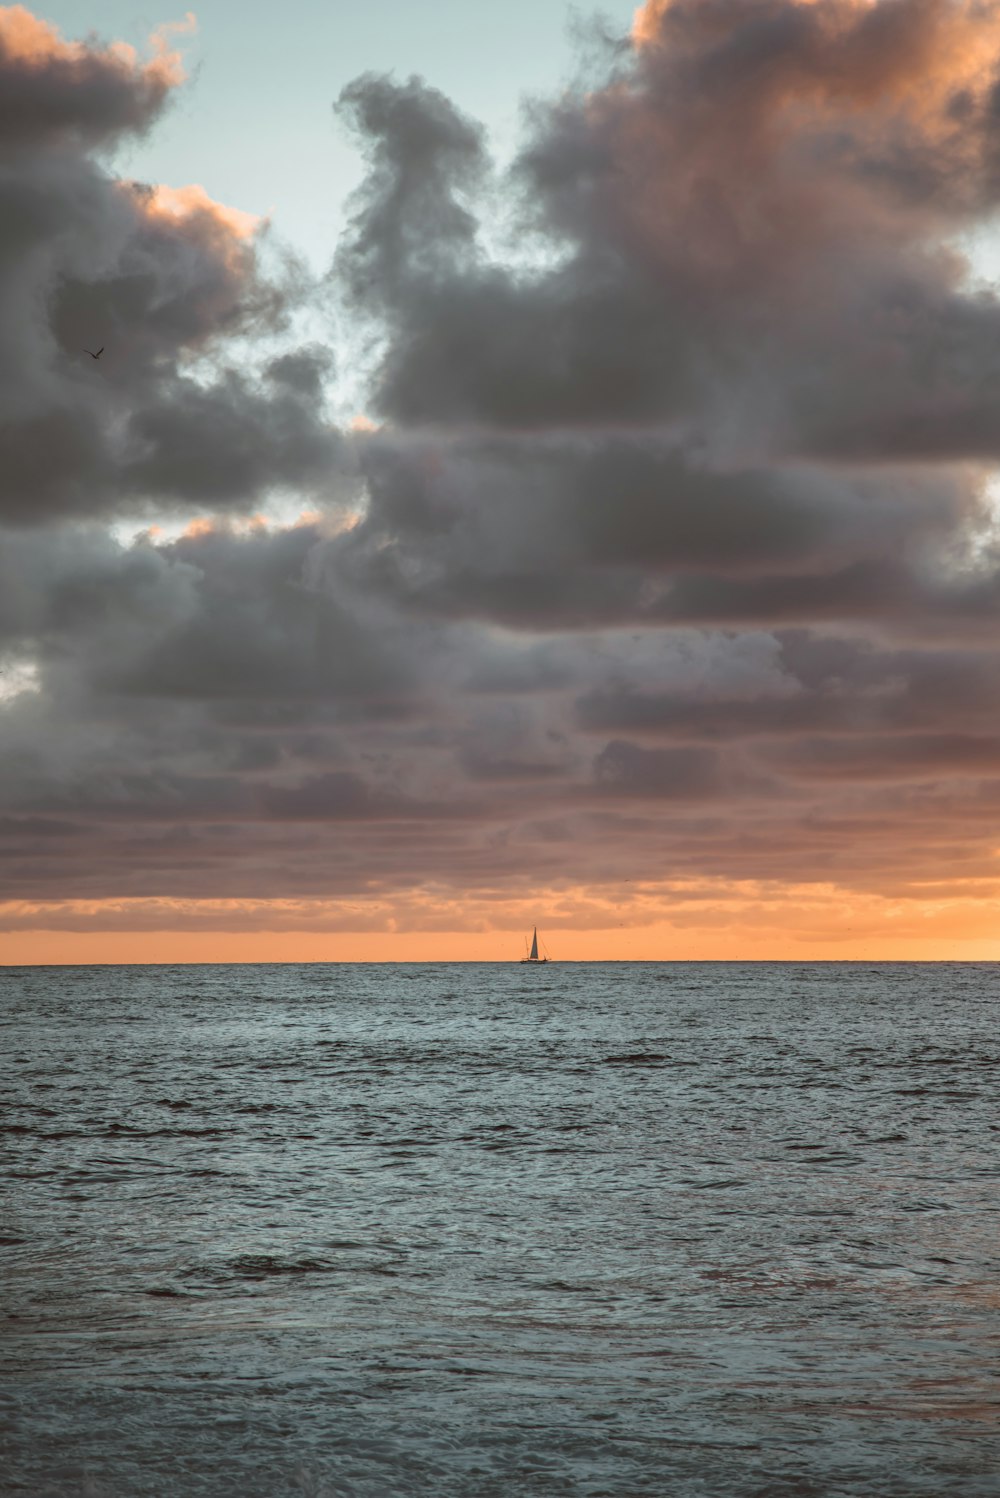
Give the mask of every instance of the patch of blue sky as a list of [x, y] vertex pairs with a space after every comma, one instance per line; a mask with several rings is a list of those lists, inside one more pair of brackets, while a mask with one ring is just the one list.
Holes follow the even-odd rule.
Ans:
[[[357, 5], [351, 0], [287, 0], [279, 7], [247, 5], [244, 0], [194, 0], [198, 31], [171, 40], [185, 55], [189, 79], [151, 135], [118, 151], [111, 165], [125, 176], [178, 186], [197, 181], [217, 200], [272, 219], [276, 235], [289, 241], [318, 273], [327, 269], [344, 222], [346, 199], [361, 179], [365, 165], [354, 141], [334, 117], [332, 104], [348, 81], [367, 71], [421, 76], [485, 126], [498, 160], [510, 158], [521, 132], [524, 100], [557, 92], [575, 73], [588, 36], [627, 34], [636, 0], [606, 0], [600, 11], [559, 0], [506, 0], [505, 5], [483, 6], [464, 0], [387, 0], [376, 6]], [[154, 8], [123, 0], [41, 0], [35, 11], [70, 38], [88, 34], [128, 42], [143, 52], [157, 27], [183, 18], [187, 0], [165, 0]]]

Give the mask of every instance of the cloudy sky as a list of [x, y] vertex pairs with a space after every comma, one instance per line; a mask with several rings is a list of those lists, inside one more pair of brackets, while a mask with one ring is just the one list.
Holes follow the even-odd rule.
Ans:
[[513, 957], [536, 919], [555, 957], [1000, 957], [1000, 297], [992, 282], [1000, 188], [1000, 0], [655, 0], [590, 14], [519, 0], [474, 26], [453, 0], [370, 8], [289, 0], [281, 33], [237, 0], [210, 0], [195, 14], [141, 14], [127, 0], [60, 0], [42, 11], [0, 6], [0, 961], [364, 957]]

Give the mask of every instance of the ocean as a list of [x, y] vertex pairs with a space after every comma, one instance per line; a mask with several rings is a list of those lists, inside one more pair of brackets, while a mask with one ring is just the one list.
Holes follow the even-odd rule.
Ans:
[[1000, 1494], [1000, 967], [988, 964], [555, 964], [543, 965], [350, 965], [0, 969], [0, 1244], [3, 1332], [0, 1348], [0, 1495], [105, 1498], [549, 1498], [751, 1498]]

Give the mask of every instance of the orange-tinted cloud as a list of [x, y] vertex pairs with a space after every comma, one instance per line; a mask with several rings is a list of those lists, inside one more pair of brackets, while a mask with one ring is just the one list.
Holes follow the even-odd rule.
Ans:
[[135, 49], [127, 43], [113, 42], [103, 49], [82, 42], [65, 40], [54, 26], [37, 17], [22, 5], [0, 7], [0, 56], [7, 65], [20, 64], [37, 71], [58, 68], [64, 69], [68, 75], [96, 68], [120, 71], [148, 85], [153, 84], [166, 88], [175, 87], [184, 80], [183, 60], [179, 51], [170, 49], [169, 35], [189, 33], [197, 28], [194, 16], [189, 12], [183, 21], [162, 26], [152, 36], [153, 57], [146, 62], [141, 62]]
[[[330, 355], [314, 345], [254, 357], [231, 341], [249, 332], [278, 334], [300, 289], [285, 273], [268, 274], [261, 261], [257, 217], [214, 201], [202, 186], [147, 185], [117, 178], [108, 167], [107, 147], [118, 138], [150, 128], [184, 77], [175, 34], [191, 31], [194, 17], [156, 32], [148, 59], [123, 44], [68, 40], [22, 7], [0, 8], [0, 148], [5, 166], [0, 192], [0, 298], [5, 308], [5, 336], [0, 357], [0, 402], [4, 408], [0, 523], [31, 524], [132, 512], [148, 523], [154, 508], [253, 512], [275, 488], [305, 484], [303, 500], [337, 468], [340, 443], [324, 412], [324, 382]], [[192, 356], [212, 355], [215, 373], [191, 374]]]
[[97, 139], [120, 130], [144, 130], [160, 111], [170, 93], [185, 80], [182, 54], [169, 42], [170, 34], [194, 30], [194, 17], [189, 13], [183, 22], [159, 29], [151, 39], [152, 56], [143, 61], [131, 45], [115, 41], [103, 46], [91, 41], [64, 40], [58, 30], [20, 5], [0, 7], [0, 135], [9, 138], [43, 131], [51, 136], [74, 132]]
[[[639, 84], [594, 96], [597, 130], [611, 141], [625, 188], [620, 206], [652, 257], [664, 258], [668, 273], [680, 273], [678, 246], [686, 240], [703, 260], [703, 278], [717, 294], [744, 295], [758, 283], [773, 292], [792, 268], [814, 274], [817, 256], [866, 248], [868, 258], [893, 245], [899, 254], [950, 221], [979, 213], [995, 191], [992, 96], [1000, 44], [1000, 6], [989, 0], [903, 0], [894, 4], [852, 0], [652, 0], [637, 13], [633, 34], [639, 49]], [[825, 271], [813, 294], [824, 295], [834, 288]]]
[[[207, 218], [237, 239], [249, 239], [258, 229], [262, 221], [259, 216], [222, 204], [211, 198], [202, 186], [195, 184], [179, 188], [159, 184], [143, 192], [141, 198], [143, 211], [152, 218], [159, 218], [172, 224]], [[124, 184], [134, 190], [135, 184]]]

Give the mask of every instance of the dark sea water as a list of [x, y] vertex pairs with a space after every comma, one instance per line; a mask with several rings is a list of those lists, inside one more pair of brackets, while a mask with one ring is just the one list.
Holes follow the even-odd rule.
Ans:
[[669, 1498], [1000, 1493], [1000, 967], [989, 965], [554, 964], [536, 969], [488, 965], [0, 969], [0, 1248], [4, 1295], [0, 1365], [0, 1493], [108, 1498], [329, 1498], [659, 1495]]

